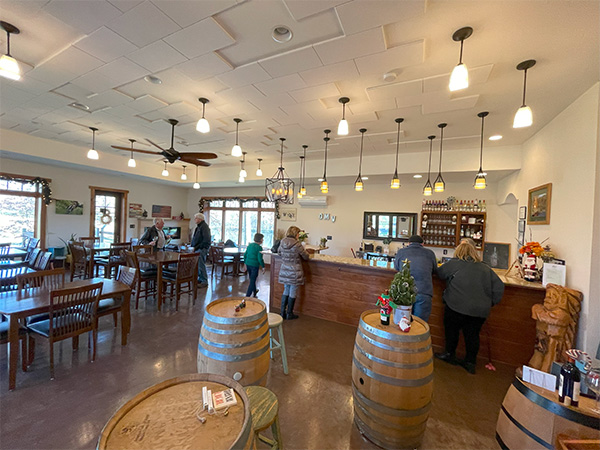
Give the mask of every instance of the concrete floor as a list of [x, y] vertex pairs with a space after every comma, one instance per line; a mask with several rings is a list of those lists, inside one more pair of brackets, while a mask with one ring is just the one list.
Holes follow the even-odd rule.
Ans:
[[[112, 317], [103, 317], [100, 322], [99, 344], [96, 362], [90, 363], [84, 338], [77, 353], [73, 353], [70, 341], [55, 344], [56, 380], [49, 380], [48, 342], [38, 338], [35, 360], [27, 373], [18, 371], [17, 390], [7, 391], [7, 353], [4, 345], [0, 353], [0, 448], [5, 449], [94, 449], [104, 424], [120, 406], [145, 388], [167, 379], [196, 371], [197, 342], [205, 305], [217, 298], [244, 295], [248, 281], [244, 278], [226, 277], [199, 292], [199, 301], [191, 308], [184, 299], [177, 314], [169, 304], [162, 313], [157, 312], [152, 301], [132, 312], [132, 329], [128, 346], [121, 348], [119, 328], [113, 329]], [[284, 376], [278, 352], [271, 366], [267, 387], [277, 394], [280, 404], [280, 421], [285, 447], [291, 449], [377, 449], [361, 436], [353, 422], [351, 383], [352, 351], [357, 328], [307, 317], [283, 323], [290, 371]], [[493, 373], [479, 365], [477, 375], [468, 375], [464, 369], [435, 360], [434, 399], [422, 449], [496, 449], [495, 424], [502, 399], [512, 380], [515, 369], [501, 366]], [[268, 299], [268, 273], [259, 277], [259, 298]]]

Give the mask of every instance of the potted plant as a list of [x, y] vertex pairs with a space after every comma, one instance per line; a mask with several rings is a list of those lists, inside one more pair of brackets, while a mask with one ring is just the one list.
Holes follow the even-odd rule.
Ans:
[[384, 246], [383, 251], [385, 254], [389, 254], [389, 245], [391, 244], [392, 240], [391, 238], [384, 238], [383, 241]]
[[304, 243], [308, 238], [308, 233], [303, 230], [299, 232], [298, 239], [301, 243]]
[[70, 263], [71, 261], [71, 257], [69, 243], [73, 244], [76, 240], [76, 233], [72, 233], [70, 237], [67, 241], [59, 237], [60, 240], [65, 244], [66, 254], [66, 263]]
[[321, 248], [325, 248], [327, 243], [327, 238], [321, 238], [320, 241], [320, 246]]
[[394, 277], [389, 289], [389, 293], [391, 300], [390, 305], [394, 310], [394, 323], [400, 325], [401, 317], [405, 317], [409, 325], [410, 324], [411, 318], [411, 310], [416, 298], [417, 289], [415, 283], [414, 277], [411, 276], [410, 271], [410, 262], [404, 259], [402, 268]]

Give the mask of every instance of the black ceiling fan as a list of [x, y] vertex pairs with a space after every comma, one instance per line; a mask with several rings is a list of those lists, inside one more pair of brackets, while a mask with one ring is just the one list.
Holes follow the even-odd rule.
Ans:
[[171, 164], [179, 160], [194, 165], [207, 167], [212, 164], [202, 160], [209, 159], [216, 159], [217, 155], [213, 153], [197, 152], [189, 152], [181, 153], [174, 149], [174, 127], [178, 124], [178, 120], [172, 119], [168, 119], [168, 122], [172, 125], [171, 140], [171, 144], [169, 149], [164, 149], [149, 139], [146, 139], [149, 143], [161, 150], [160, 152], [130, 148], [118, 146], [112, 146], [113, 148], [123, 150], [156, 155], [161, 155]]

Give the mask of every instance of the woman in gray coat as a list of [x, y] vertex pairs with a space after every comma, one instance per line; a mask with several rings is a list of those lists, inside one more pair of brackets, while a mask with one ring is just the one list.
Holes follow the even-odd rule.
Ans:
[[291, 226], [286, 233], [287, 237], [280, 241], [278, 252], [281, 256], [281, 265], [279, 273], [279, 283], [284, 284], [284, 290], [281, 303], [281, 314], [284, 319], [295, 319], [299, 317], [293, 313], [294, 304], [296, 299], [297, 287], [304, 284], [304, 275], [300, 258], [308, 261], [309, 255], [298, 240], [298, 237], [301, 230], [295, 226]]

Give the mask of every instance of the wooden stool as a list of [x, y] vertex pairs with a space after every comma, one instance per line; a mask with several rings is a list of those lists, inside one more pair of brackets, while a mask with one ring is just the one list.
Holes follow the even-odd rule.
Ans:
[[[285, 344], [284, 339], [282, 326], [283, 320], [282, 316], [278, 314], [274, 313], [268, 313], [268, 317], [270, 338], [270, 356], [273, 360], [273, 350], [279, 349], [281, 352], [284, 374], [288, 375], [288, 368]], [[279, 342], [273, 337], [275, 327], [277, 328], [279, 337]]]
[[[261, 441], [266, 443], [270, 446], [272, 450], [283, 450], [283, 446], [281, 436], [278, 418], [278, 400], [275, 394], [266, 388], [259, 386], [249, 386], [244, 388], [249, 400], [255, 439], [257, 438]], [[271, 427], [273, 440], [261, 435], [260, 432], [268, 428]]]

